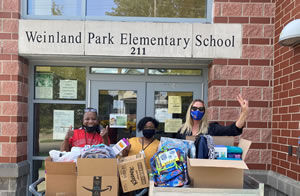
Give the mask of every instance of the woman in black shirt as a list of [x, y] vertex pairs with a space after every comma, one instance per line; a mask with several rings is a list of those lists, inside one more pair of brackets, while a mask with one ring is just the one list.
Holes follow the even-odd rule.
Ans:
[[179, 131], [178, 130], [177, 138], [184, 139], [188, 136], [196, 136], [200, 134], [207, 134], [213, 136], [236, 136], [241, 134], [246, 119], [248, 114], [248, 101], [242, 98], [240, 94], [236, 97], [240, 104], [241, 108], [241, 112], [239, 117], [236, 122], [228, 126], [223, 126], [216, 123], [208, 123], [207, 114], [205, 110], [205, 106], [203, 101], [199, 99], [194, 100], [190, 105], [187, 111], [186, 117], [186, 121]]

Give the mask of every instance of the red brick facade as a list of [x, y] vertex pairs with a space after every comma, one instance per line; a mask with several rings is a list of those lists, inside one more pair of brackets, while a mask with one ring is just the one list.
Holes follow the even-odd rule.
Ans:
[[249, 114], [242, 138], [248, 139], [253, 142], [249, 151], [246, 161], [250, 169], [258, 169], [269, 170], [271, 166], [271, 140], [272, 130], [271, 126], [272, 106], [273, 56], [275, 3], [271, 0], [262, 0], [258, 1], [248, 0], [214, 0], [214, 23], [238, 23], [242, 24], [243, 32], [243, 47], [241, 59], [215, 59], [210, 68], [209, 75], [208, 104], [213, 113], [210, 119], [214, 121], [222, 122], [227, 125], [237, 119], [240, 111], [238, 102], [236, 100], [236, 95], [240, 93], [244, 97], [249, 100], [250, 109]]
[[0, 79], [0, 163], [17, 163], [27, 159], [27, 136], [28, 102], [28, 66], [23, 58], [18, 56], [18, 21], [20, 18], [20, 0], [1, 0], [0, 3]]
[[[300, 66], [300, 44], [296, 47], [283, 47], [278, 44], [280, 33], [285, 25], [295, 19], [300, 19], [300, 0], [286, 0], [282, 1], [276, 1], [275, 22], [274, 56], [274, 80], [273, 103], [272, 128], [272, 163], [271, 170], [296, 180], [300, 181], [300, 163], [299, 158], [296, 157], [296, 148], [298, 145], [298, 139], [300, 135]], [[293, 155], [289, 156], [287, 152], [290, 145], [293, 147]]]

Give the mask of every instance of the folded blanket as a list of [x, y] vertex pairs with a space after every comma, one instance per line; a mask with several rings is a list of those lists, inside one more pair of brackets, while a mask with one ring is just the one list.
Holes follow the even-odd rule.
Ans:
[[227, 146], [227, 153], [230, 154], [242, 154], [243, 151], [242, 148], [235, 146]]
[[232, 158], [241, 159], [241, 154], [227, 154], [227, 158]]

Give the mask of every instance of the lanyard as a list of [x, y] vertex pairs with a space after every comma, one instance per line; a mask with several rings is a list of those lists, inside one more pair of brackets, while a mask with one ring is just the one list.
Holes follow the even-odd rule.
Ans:
[[144, 149], [144, 138], [142, 138], [142, 151], [143, 151], [154, 141], [154, 137], [152, 140]]
[[87, 140], [86, 131], [85, 129], [85, 141], [86, 145], [93, 145], [93, 141], [95, 137], [96, 133], [94, 133], [90, 144], [88, 144]]

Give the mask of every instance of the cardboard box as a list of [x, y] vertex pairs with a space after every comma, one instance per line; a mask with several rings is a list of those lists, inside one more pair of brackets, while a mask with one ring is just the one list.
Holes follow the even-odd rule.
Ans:
[[145, 159], [142, 153], [135, 155], [121, 158], [120, 157], [118, 166], [120, 177], [122, 188], [124, 193], [131, 191], [149, 187], [149, 179], [145, 162]]
[[52, 162], [50, 157], [45, 160], [45, 169], [46, 173], [45, 177], [46, 181], [46, 196], [51, 196], [55, 195], [64, 196], [75, 196], [76, 194], [76, 164], [73, 162]]
[[[243, 184], [244, 170], [248, 168], [244, 160], [251, 145], [251, 141], [240, 139], [239, 145], [243, 150], [242, 160], [221, 160], [199, 159], [187, 159], [188, 165], [188, 171], [192, 186], [199, 188], [243, 188]], [[223, 142], [217, 143], [214, 136], [214, 143], [220, 145], [229, 144], [225, 137], [220, 136], [218, 139]], [[233, 138], [231, 144], [229, 145], [233, 145]]]
[[99, 159], [83, 158], [79, 158], [77, 161], [77, 195], [80, 196], [114, 196], [118, 195], [119, 180], [118, 176], [117, 167], [117, 159]]

